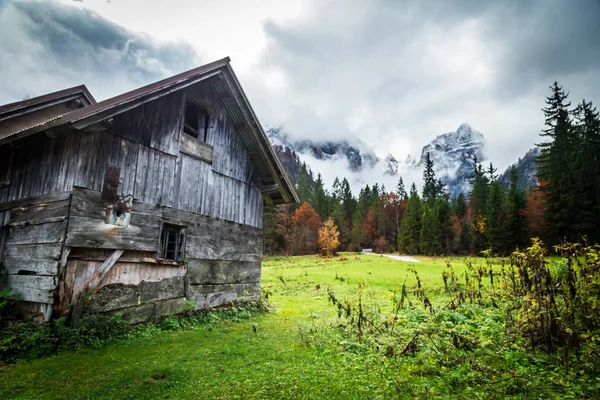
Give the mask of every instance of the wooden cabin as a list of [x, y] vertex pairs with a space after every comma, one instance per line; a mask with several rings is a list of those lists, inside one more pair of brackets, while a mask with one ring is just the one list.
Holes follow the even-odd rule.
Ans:
[[83, 85], [0, 107], [0, 250], [9, 285], [21, 296], [21, 310], [47, 319], [80, 309], [87, 312], [120, 313], [128, 320], [141, 321], [149, 317], [182, 312], [186, 298], [202, 308], [258, 297], [260, 292], [263, 205], [297, 202], [297, 196], [261, 125], [226, 58], [98, 103]]

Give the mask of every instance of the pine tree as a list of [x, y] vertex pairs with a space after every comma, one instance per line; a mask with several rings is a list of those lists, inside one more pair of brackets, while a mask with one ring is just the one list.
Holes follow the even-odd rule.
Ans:
[[437, 226], [439, 238], [438, 239], [441, 253], [447, 254], [450, 253], [453, 236], [451, 225], [452, 208], [447, 198], [443, 197], [439, 197], [436, 201], [436, 208]]
[[527, 236], [526, 224], [522, 216], [522, 211], [526, 206], [526, 200], [524, 191], [518, 187], [518, 172], [516, 166], [513, 165], [509, 171], [509, 184], [506, 202], [506, 212], [508, 217], [507, 226], [507, 243], [510, 251], [511, 251], [518, 247], [523, 248], [529, 244]]
[[486, 225], [486, 220], [488, 208], [487, 204], [489, 192], [489, 180], [486, 173], [481, 165], [475, 159], [474, 169], [471, 178], [471, 192], [469, 198], [469, 220], [465, 227], [464, 232], [470, 234], [468, 241], [470, 245], [470, 251], [478, 253], [486, 248], [486, 239], [485, 235]]
[[399, 177], [399, 180], [397, 186], [396, 192], [398, 195], [400, 200], [403, 201], [407, 201], [408, 199], [408, 197], [402, 177]]
[[452, 200], [452, 207], [454, 215], [461, 219], [466, 216], [467, 209], [467, 205], [465, 196], [462, 192], [460, 193], [459, 193], [457, 197]]
[[425, 160], [425, 168], [423, 174], [423, 179], [424, 183], [423, 190], [423, 200], [428, 202], [436, 199], [438, 188], [437, 182], [435, 176], [434, 167], [434, 163], [430, 156], [430, 153], [427, 153]]
[[569, 108], [571, 103], [567, 101], [568, 95], [556, 81], [551, 87], [552, 93], [546, 100], [546, 106], [543, 110], [545, 117], [545, 128], [540, 135], [548, 141], [539, 144], [541, 149], [538, 159], [538, 180], [547, 182], [542, 189], [547, 192], [544, 197], [547, 203], [550, 218], [555, 231], [555, 240], [566, 238], [570, 240], [577, 240], [578, 228], [575, 223], [579, 205], [576, 193], [576, 181], [574, 168], [578, 146], [577, 137], [573, 128]]
[[504, 194], [502, 184], [495, 177], [493, 173], [489, 173], [492, 180], [489, 191], [489, 195], [487, 203], [487, 211], [485, 229], [485, 235], [487, 247], [502, 254], [506, 251], [506, 214], [504, 208]]
[[320, 172], [317, 177], [312, 195], [312, 204], [314, 209], [318, 213], [322, 220], [326, 220], [329, 216], [327, 200], [327, 196], [324, 187], [323, 181]]
[[435, 202], [433, 208], [430, 202], [425, 202], [423, 205], [423, 209], [422, 220], [419, 239], [419, 251], [428, 255], [436, 255], [441, 252], [441, 248], [439, 238], [439, 226], [435, 208]]
[[296, 191], [300, 201], [300, 204], [306, 202], [312, 203], [312, 192], [309, 183], [308, 178], [309, 176], [306, 163], [301, 166], [298, 182], [296, 187]]
[[577, 193], [581, 206], [576, 220], [580, 232], [587, 235], [593, 241], [600, 241], [600, 118], [597, 110], [592, 103], [583, 100], [574, 111], [575, 127], [580, 145], [577, 160], [575, 167]]
[[363, 215], [361, 211], [357, 209], [354, 214], [352, 218], [352, 229], [350, 234], [349, 249], [351, 251], [360, 251], [362, 248], [362, 243], [364, 235], [363, 234]]
[[411, 188], [410, 195], [401, 225], [398, 248], [409, 254], [417, 254], [419, 251], [419, 243], [421, 227], [422, 209], [421, 200], [414, 182]]
[[345, 212], [346, 218], [352, 218], [356, 206], [356, 202], [353, 197], [349, 183], [345, 177], [341, 183], [341, 198], [342, 202]]

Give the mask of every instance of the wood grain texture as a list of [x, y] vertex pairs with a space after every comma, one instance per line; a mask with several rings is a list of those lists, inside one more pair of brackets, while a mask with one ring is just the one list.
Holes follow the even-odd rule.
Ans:
[[213, 157], [213, 150], [211, 146], [183, 132], [180, 139], [180, 152], [201, 160], [210, 164], [212, 163]]

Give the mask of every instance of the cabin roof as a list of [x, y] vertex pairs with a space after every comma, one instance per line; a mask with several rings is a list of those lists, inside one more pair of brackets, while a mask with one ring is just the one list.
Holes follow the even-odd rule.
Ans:
[[2, 105], [0, 105], [0, 119], [10, 112], [25, 109], [45, 103], [54, 101], [79, 94], [85, 97], [90, 104], [95, 104], [96, 101], [85, 85], [80, 85], [69, 88], [20, 101]]
[[84, 86], [80, 86], [0, 107], [0, 125], [3, 111], [28, 106], [20, 103], [34, 103], [46, 97], [50, 98], [61, 95], [77, 89], [83, 93], [89, 103], [83, 107], [65, 113], [54, 115], [13, 132], [3, 132], [0, 128], [0, 144], [11, 141], [40, 132], [59, 127], [69, 127], [82, 130], [107, 120], [116, 115], [163, 96], [202, 81], [210, 79], [237, 131], [244, 143], [252, 162], [260, 176], [267, 203], [279, 204], [299, 202], [297, 195], [244, 92], [230, 64], [230, 58], [221, 59], [97, 103]]
[[84, 107], [95, 104], [96, 101], [85, 85], [81, 85], [69, 88], [28, 99], [0, 106], [0, 141], [7, 141], [6, 139], [37, 127], [42, 126], [51, 121], [55, 120], [70, 111], [69, 107]]

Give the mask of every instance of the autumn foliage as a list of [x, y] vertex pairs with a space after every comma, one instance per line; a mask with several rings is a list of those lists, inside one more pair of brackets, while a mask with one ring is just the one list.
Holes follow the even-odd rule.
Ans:
[[294, 229], [293, 227], [292, 252], [294, 254], [313, 254], [317, 252], [318, 244], [318, 231], [321, 225], [321, 220], [319, 216], [310, 204], [305, 201], [294, 213], [293, 219]]
[[332, 218], [329, 218], [323, 225], [319, 230], [319, 245], [321, 249], [323, 255], [327, 257], [331, 257], [340, 244], [339, 239], [339, 233], [335, 224]]
[[539, 188], [529, 191], [527, 199], [527, 205], [521, 212], [522, 217], [525, 219], [531, 236], [541, 238], [547, 241], [551, 234], [549, 225], [547, 221], [547, 210], [545, 194], [541, 188], [541, 184]]

